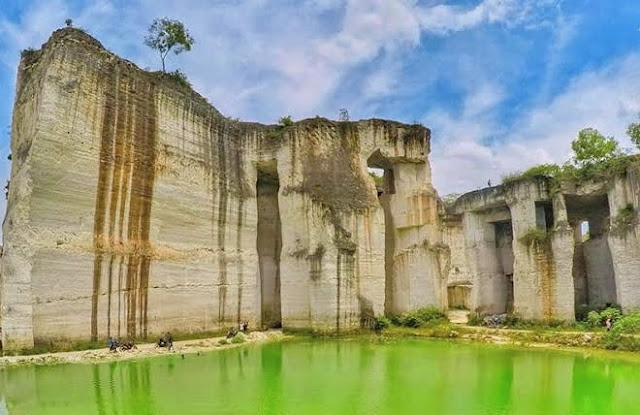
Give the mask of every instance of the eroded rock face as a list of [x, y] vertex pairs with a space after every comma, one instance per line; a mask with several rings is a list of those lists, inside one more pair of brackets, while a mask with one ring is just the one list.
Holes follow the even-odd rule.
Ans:
[[[315, 117], [286, 127], [237, 122], [225, 118], [196, 93], [168, 77], [144, 71], [106, 51], [96, 40], [73, 28], [56, 31], [41, 50], [26, 54], [20, 63], [12, 129], [12, 171], [7, 214], [4, 225], [4, 250], [0, 296], [2, 338], [5, 349], [20, 349], [38, 342], [155, 336], [169, 330], [187, 332], [219, 330], [247, 319], [251, 328], [277, 326], [333, 331], [359, 327], [384, 310], [399, 311], [442, 302], [437, 202], [428, 164], [429, 130], [388, 121], [335, 122]], [[386, 170], [386, 192], [379, 198], [366, 167], [378, 167]]]
[[[482, 314], [513, 312], [525, 318], [572, 320], [585, 315], [587, 311], [618, 304], [625, 312], [640, 307], [640, 252], [638, 248], [638, 204], [640, 193], [636, 167], [631, 163], [626, 171], [610, 180], [552, 187], [550, 181], [542, 177], [472, 192], [462, 196], [448, 208], [445, 218], [458, 218], [442, 222], [444, 241], [453, 248], [451, 270], [445, 279], [448, 288], [447, 305], [459, 305], [461, 292], [458, 286], [466, 287], [465, 307]], [[509, 236], [505, 238], [504, 228], [509, 228]]]

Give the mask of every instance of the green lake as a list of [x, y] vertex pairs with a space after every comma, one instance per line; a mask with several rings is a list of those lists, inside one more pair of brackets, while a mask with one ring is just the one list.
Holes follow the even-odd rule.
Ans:
[[404, 340], [381, 342], [358, 340], [302, 340], [241, 347], [202, 354], [180, 355], [110, 363], [20, 367], [0, 369], [0, 414], [20, 415], [59, 414], [69, 415], [156, 414], [423, 414], [493, 415], [508, 414], [573, 415], [640, 414], [640, 363], [597, 357], [586, 357], [579, 353], [495, 347], [442, 341]]

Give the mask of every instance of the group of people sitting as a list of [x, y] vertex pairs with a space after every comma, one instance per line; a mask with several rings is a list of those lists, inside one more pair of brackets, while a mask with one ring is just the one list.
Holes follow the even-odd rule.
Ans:
[[126, 341], [122, 342], [118, 340], [111, 337], [109, 337], [108, 341], [108, 345], [109, 349], [111, 352], [122, 351], [132, 350], [137, 349], [137, 348], [133, 341]]
[[173, 340], [171, 332], [167, 332], [163, 337], [159, 338], [156, 344], [157, 347], [165, 348], [166, 347], [169, 351], [173, 350]]
[[249, 322], [246, 321], [239, 323], [238, 328], [232, 327], [227, 333], [227, 339], [230, 339], [234, 337], [240, 332], [247, 333], [248, 331], [248, 323]]

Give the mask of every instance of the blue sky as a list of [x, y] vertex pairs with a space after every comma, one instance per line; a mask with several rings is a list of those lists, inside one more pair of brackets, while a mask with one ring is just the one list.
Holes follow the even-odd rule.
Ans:
[[441, 194], [473, 190], [486, 185], [488, 180], [498, 184], [502, 175], [542, 162], [562, 162], [569, 157], [570, 143], [581, 128], [592, 127], [617, 138], [625, 147], [631, 147], [624, 131], [640, 110], [640, 1], [582, 0], [249, 0], [0, 0], [0, 151], [0, 181], [8, 178], [9, 126], [20, 49], [40, 46], [68, 17], [99, 39], [107, 48], [145, 68], [159, 69], [159, 58], [141, 42], [151, 19], [165, 16], [183, 21], [197, 42], [191, 52], [168, 57], [168, 69], [180, 68], [189, 76], [195, 88], [227, 116], [269, 123], [288, 113], [296, 119], [318, 115], [337, 119], [339, 108], [347, 108], [352, 119], [376, 117], [423, 123], [432, 129], [432, 164], [434, 184]]

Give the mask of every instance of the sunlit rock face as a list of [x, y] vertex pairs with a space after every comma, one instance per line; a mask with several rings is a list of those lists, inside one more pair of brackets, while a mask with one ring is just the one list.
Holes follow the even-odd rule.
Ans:
[[[203, 332], [220, 330], [246, 320], [252, 328], [279, 326], [337, 332], [369, 325], [374, 315], [444, 303], [443, 269], [449, 252], [439, 239], [437, 195], [432, 187], [428, 158], [430, 133], [426, 128], [379, 120], [336, 122], [317, 117], [285, 126], [269, 126], [226, 119], [193, 90], [168, 76], [144, 71], [105, 50], [99, 42], [77, 29], [61, 29], [40, 50], [25, 53], [20, 63], [12, 127], [12, 167], [7, 214], [5, 219], [0, 298], [2, 337], [5, 350], [32, 347], [34, 343], [125, 338], [151, 338], [165, 332]], [[384, 188], [378, 191], [367, 167], [385, 170]]]
[[619, 305], [624, 312], [640, 308], [640, 247], [638, 237], [638, 207], [640, 192], [636, 162], [631, 162], [625, 171], [610, 178], [580, 183], [555, 183], [543, 177], [475, 191], [464, 195], [448, 206], [442, 218], [443, 240], [452, 250], [451, 263], [445, 278], [447, 290], [446, 306], [462, 306], [480, 314], [513, 313], [525, 318], [573, 320], [582, 317], [590, 310]]

